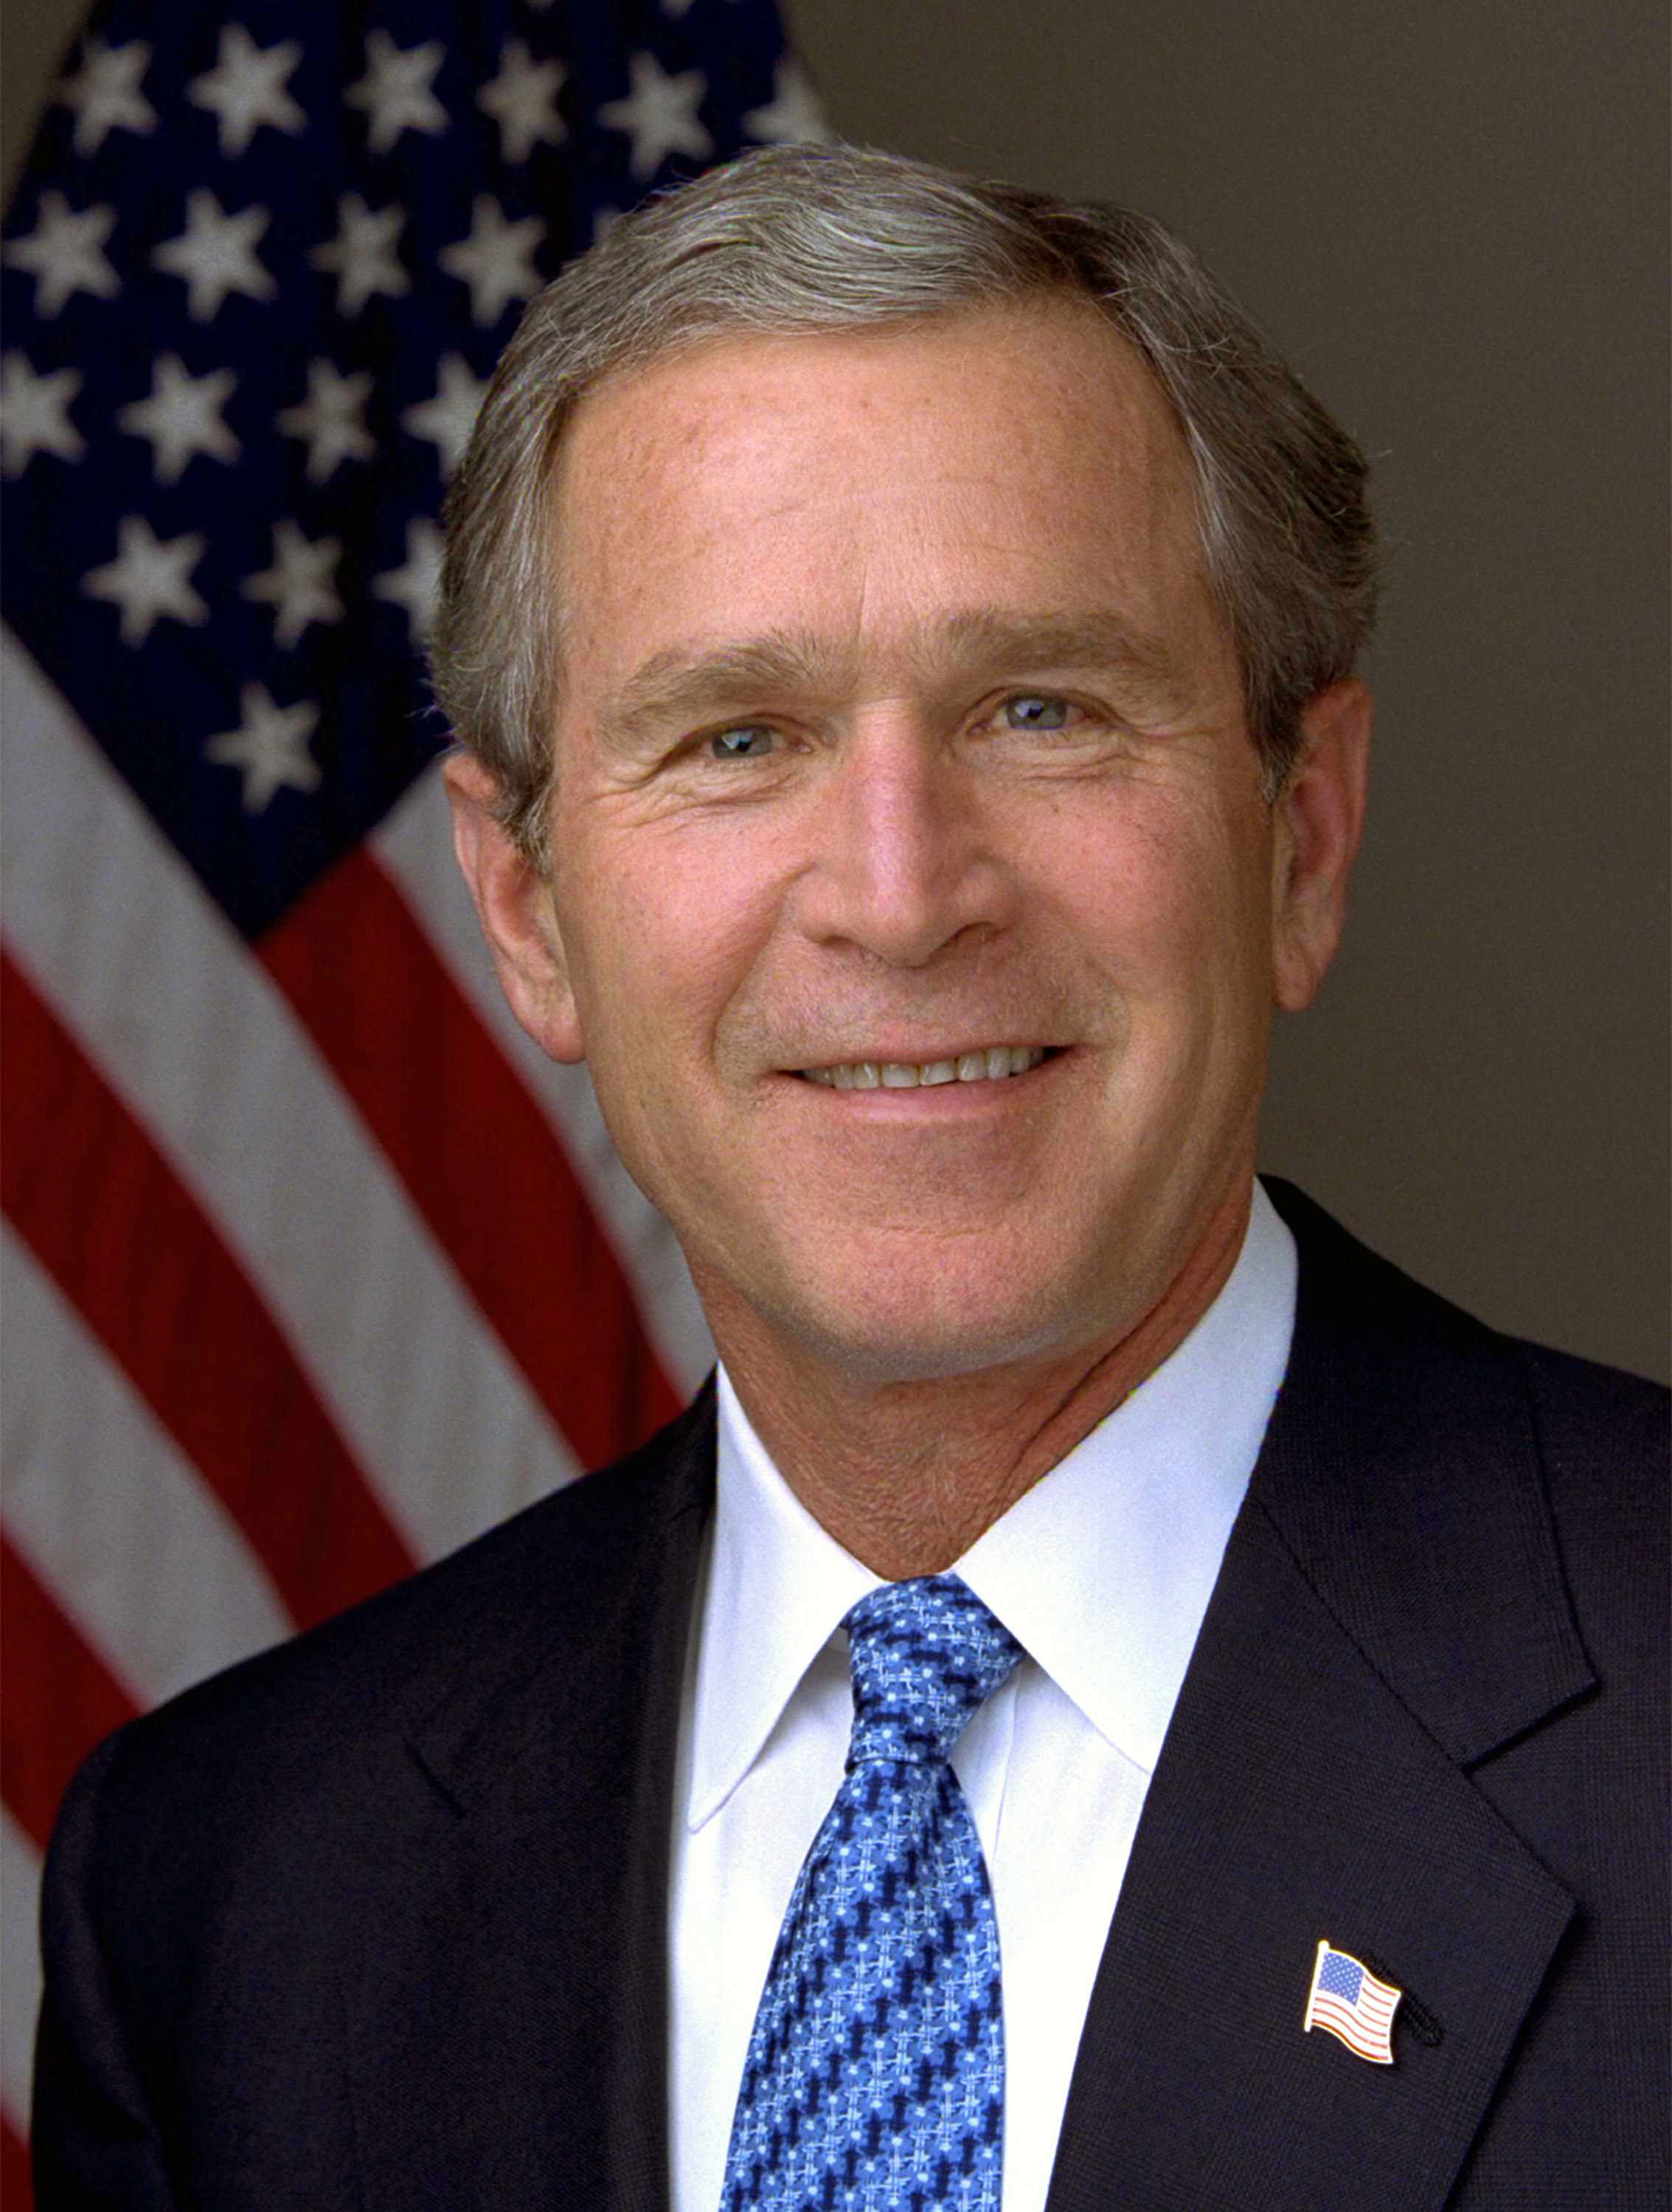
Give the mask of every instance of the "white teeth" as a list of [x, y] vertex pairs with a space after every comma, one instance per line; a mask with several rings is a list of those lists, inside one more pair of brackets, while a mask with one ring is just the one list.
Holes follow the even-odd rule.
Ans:
[[998, 1046], [964, 1053], [956, 1058], [915, 1064], [863, 1061], [802, 1070], [808, 1080], [841, 1090], [897, 1089], [1003, 1079], [1026, 1072], [1041, 1064], [1045, 1057], [1044, 1047]]

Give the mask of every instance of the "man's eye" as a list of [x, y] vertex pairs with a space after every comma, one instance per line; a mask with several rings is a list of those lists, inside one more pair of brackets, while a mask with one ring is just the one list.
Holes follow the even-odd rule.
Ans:
[[772, 750], [775, 741], [774, 732], [763, 725], [739, 725], [716, 732], [707, 740], [707, 749], [710, 757], [719, 760], [749, 759], [764, 757]]
[[1008, 727], [1023, 731], [1055, 731], [1067, 727], [1073, 710], [1068, 702], [1054, 695], [1016, 695], [1004, 702], [1000, 712]]

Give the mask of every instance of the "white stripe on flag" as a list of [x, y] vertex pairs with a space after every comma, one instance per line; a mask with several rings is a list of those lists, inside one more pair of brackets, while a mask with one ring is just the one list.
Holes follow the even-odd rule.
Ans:
[[0, 1450], [6, 1470], [4, 1522], [13, 1540], [86, 1641], [142, 1707], [159, 1702], [207, 1674], [293, 1632], [294, 1626], [261, 1565], [218, 1499], [185, 1462], [17, 1238], [0, 1231], [0, 1309], [4, 1310], [9, 1382], [0, 1417]]
[[380, 1497], [421, 1559], [437, 1557], [577, 1471], [574, 1457], [497, 1342], [284, 1001], [21, 647], [8, 635], [0, 648], [0, 710], [9, 734], [5, 923], [12, 942], [71, 1030], [159, 1146], [250, 1274]]
[[432, 944], [556, 1129], [634, 1288], [648, 1333], [679, 1389], [692, 1393], [714, 1361], [713, 1345], [681, 1254], [666, 1222], [632, 1182], [605, 1130], [587, 1068], [554, 1064], [526, 1036], [508, 1008], [492, 968], [470, 896], [453, 856], [447, 809], [437, 772], [419, 778], [368, 840], [378, 857], [400, 885]]
[[27, 2137], [35, 2023], [41, 1992], [38, 1926], [41, 1860], [34, 1847], [3, 1808], [0, 1806], [0, 2106], [17, 2135]]

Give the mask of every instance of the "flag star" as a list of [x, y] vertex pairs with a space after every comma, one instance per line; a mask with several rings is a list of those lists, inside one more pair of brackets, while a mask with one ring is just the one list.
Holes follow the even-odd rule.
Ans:
[[395, 205], [374, 212], [359, 195], [349, 192], [339, 198], [339, 232], [335, 240], [311, 251], [311, 264], [338, 276], [338, 312], [344, 318], [357, 313], [374, 294], [399, 296], [410, 289], [410, 280], [394, 249], [405, 220], [400, 207]]
[[751, 137], [766, 143], [832, 143], [834, 136], [824, 117], [813, 88], [803, 69], [792, 58], [785, 58], [777, 65], [773, 100], [743, 115], [743, 129]]
[[421, 517], [408, 523], [406, 535], [406, 561], [401, 568], [374, 575], [371, 584], [375, 595], [404, 607], [415, 642], [427, 636], [435, 614], [444, 544], [441, 532], [434, 520]]
[[107, 299], [120, 290], [119, 281], [101, 248], [117, 222], [115, 209], [100, 206], [74, 213], [61, 193], [50, 190], [41, 192], [37, 230], [4, 246], [4, 259], [32, 273], [37, 278], [36, 313], [44, 319], [55, 318], [78, 289]]
[[445, 55], [441, 44], [433, 40], [410, 50], [398, 50], [386, 31], [373, 30], [366, 42], [367, 74], [344, 95], [347, 103], [370, 112], [369, 143], [373, 152], [386, 152], [408, 128], [435, 136], [447, 128], [447, 114], [429, 88]]
[[271, 568], [246, 578], [241, 587], [244, 597], [271, 605], [275, 610], [275, 639], [279, 647], [287, 650], [296, 644], [310, 623], [341, 621], [345, 609], [331, 580], [343, 548], [337, 538], [309, 541], [294, 521], [283, 520], [276, 524], [273, 533], [274, 559]]
[[664, 71], [654, 55], [641, 51], [630, 57], [631, 92], [623, 99], [602, 106], [598, 112], [603, 124], [632, 136], [631, 173], [640, 182], [651, 179], [667, 155], [676, 151], [702, 160], [714, 152], [714, 141], [695, 112], [708, 88], [702, 73], [690, 70], [674, 76]]
[[83, 588], [89, 595], [114, 603], [121, 609], [120, 636], [131, 647], [143, 644], [158, 618], [167, 617], [191, 626], [200, 626], [208, 620], [209, 608], [190, 583], [190, 574], [204, 555], [205, 541], [200, 534], [192, 533], [165, 543], [159, 541], [143, 516], [124, 518], [119, 526], [119, 556], [115, 561], [88, 573], [82, 580]]
[[3, 472], [9, 477], [21, 475], [39, 451], [73, 462], [86, 451], [85, 442], [69, 418], [68, 408], [79, 392], [82, 380], [79, 373], [67, 367], [50, 373], [37, 373], [23, 354], [11, 351], [0, 364], [0, 441], [3, 446]]
[[306, 129], [305, 112], [286, 89], [286, 81], [301, 61], [302, 48], [291, 40], [259, 50], [247, 30], [235, 24], [222, 28], [216, 67], [188, 82], [186, 94], [193, 103], [216, 114], [221, 154], [229, 158], [243, 155], [258, 129], [264, 124], [292, 136]]
[[246, 813], [263, 812], [281, 787], [309, 793], [319, 785], [322, 772], [308, 750], [308, 740], [318, 721], [318, 707], [305, 699], [282, 709], [262, 684], [252, 681], [240, 686], [240, 726], [206, 740], [204, 756], [215, 763], [239, 768], [243, 776], [242, 805]]
[[486, 388], [486, 380], [476, 378], [460, 356], [452, 352], [439, 363], [439, 387], [432, 398], [405, 409], [400, 418], [404, 427], [413, 435], [436, 445], [442, 476], [450, 477], [463, 456]]
[[344, 459], [369, 459], [376, 451], [376, 441], [366, 428], [361, 412], [374, 386], [371, 372], [343, 374], [330, 360], [319, 359], [309, 363], [307, 400], [279, 413], [275, 420], [283, 434], [305, 441], [309, 447], [306, 474], [312, 483], [328, 481]]
[[537, 143], [559, 143], [566, 136], [565, 126], [556, 110], [557, 95], [566, 77], [563, 67], [554, 59], [534, 64], [526, 41], [511, 39], [502, 49], [500, 73], [477, 94], [477, 105], [494, 119], [499, 129], [502, 156], [508, 165], [525, 162]]
[[151, 46], [138, 40], [112, 49], [101, 40], [90, 37], [84, 42], [82, 64], [74, 76], [64, 78], [56, 94], [57, 100], [76, 111], [73, 143], [76, 153], [85, 155], [95, 152], [112, 128], [123, 128], [141, 135], [149, 133], [156, 126], [156, 112], [138, 88], [151, 58]]
[[197, 188], [187, 198], [187, 227], [183, 234], [156, 247], [152, 258], [155, 265], [185, 280], [188, 287], [188, 311], [195, 321], [211, 321], [232, 292], [258, 301], [271, 298], [277, 289], [274, 278], [255, 256], [254, 247], [271, 220], [265, 210], [253, 205], [236, 215], [228, 214], [208, 189]]
[[154, 447], [154, 474], [161, 483], [177, 483], [191, 459], [198, 453], [228, 464], [238, 459], [241, 446], [221, 418], [220, 411], [236, 386], [234, 373], [226, 368], [192, 380], [177, 355], [162, 355], [155, 362], [152, 392], [147, 398], [128, 404], [119, 410], [115, 419], [123, 429], [151, 441]]
[[474, 201], [472, 225], [469, 237], [441, 250], [438, 257], [441, 268], [469, 285], [474, 320], [486, 328], [496, 324], [511, 299], [527, 299], [540, 289], [541, 281], [532, 258], [544, 234], [544, 224], [538, 216], [509, 222], [500, 204], [484, 195]]

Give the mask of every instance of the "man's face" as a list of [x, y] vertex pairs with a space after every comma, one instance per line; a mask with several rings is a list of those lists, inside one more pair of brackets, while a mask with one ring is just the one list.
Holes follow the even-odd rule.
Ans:
[[623, 1158], [678, 1231], [724, 1349], [821, 1360], [854, 1379], [905, 1379], [1096, 1350], [1140, 1322], [1249, 1175], [1280, 929], [1282, 859], [1245, 725], [1234, 655], [1201, 580], [1183, 439], [1139, 359], [1089, 311], [1048, 301], [885, 331], [719, 343], [599, 387], [579, 408], [560, 461], [563, 672], [550, 842], [556, 973], [538, 1032], [560, 1056], [586, 1055]]

